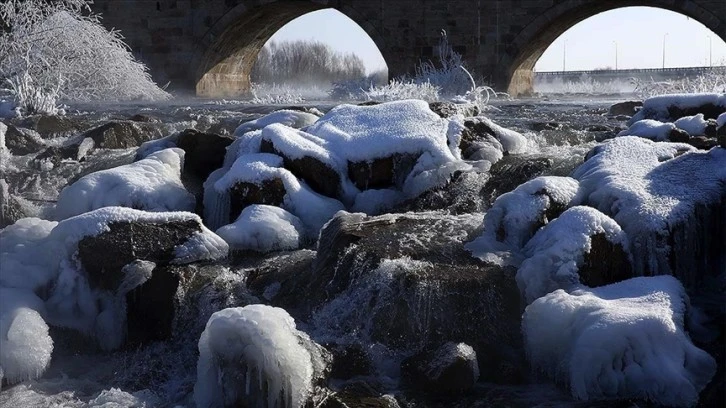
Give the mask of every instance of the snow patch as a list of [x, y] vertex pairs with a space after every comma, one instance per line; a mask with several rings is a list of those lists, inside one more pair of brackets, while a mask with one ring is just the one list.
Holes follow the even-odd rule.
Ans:
[[684, 322], [688, 300], [681, 284], [671, 276], [637, 278], [594, 289], [580, 289], [568, 294], [563, 290], [558, 290], [535, 301], [525, 309], [522, 322], [526, 348], [532, 365], [550, 376], [568, 384], [574, 397], [581, 400], [612, 399], [644, 399], [668, 406], [692, 406], [696, 404], [699, 393], [716, 373], [716, 362], [710, 355], [694, 346], [684, 331]]
[[665, 141], [669, 140], [669, 136], [674, 129], [676, 129], [676, 125], [672, 123], [664, 123], [657, 120], [649, 119], [645, 119], [634, 123], [627, 129], [618, 133], [617, 137], [626, 136], [637, 136], [657, 141]]
[[689, 116], [680, 118], [674, 122], [675, 126], [687, 132], [692, 136], [697, 136], [704, 135], [708, 122], [704, 118], [704, 113], [700, 113], [693, 116]]
[[220, 228], [215, 232], [229, 244], [232, 249], [251, 250], [262, 252], [267, 252], [283, 250], [293, 250], [299, 248], [301, 241], [301, 233], [305, 230], [301, 219], [281, 208], [265, 205], [252, 205], [245, 208], [234, 223]]
[[134, 163], [92, 173], [83, 177], [61, 191], [55, 210], [55, 218], [64, 219], [103, 207], [120, 206], [155, 212], [176, 211], [192, 211], [195, 206], [195, 197], [185, 189], [180, 179], [184, 156], [184, 151], [177, 148], [171, 148], [152, 153], [144, 159]]
[[669, 121], [675, 118], [670, 117], [669, 107], [676, 107], [682, 110], [687, 109], [697, 108], [704, 105], [711, 104], [715, 106], [722, 106], [726, 110], [726, 94], [710, 93], [702, 93], [700, 94], [678, 94], [662, 95], [649, 98], [644, 101], [643, 106], [629, 121], [627, 125], [631, 125], [642, 119], [654, 119], [662, 121]]
[[251, 121], [243, 123], [237, 127], [233, 134], [235, 137], [239, 137], [250, 131], [260, 130], [272, 124], [281, 124], [291, 128], [300, 129], [312, 125], [318, 120], [318, 116], [311, 113], [293, 110], [279, 110], [266, 115]]

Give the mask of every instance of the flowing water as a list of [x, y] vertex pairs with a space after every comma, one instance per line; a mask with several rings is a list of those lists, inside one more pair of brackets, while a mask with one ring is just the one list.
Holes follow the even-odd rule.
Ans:
[[[174, 340], [111, 353], [102, 353], [91, 344], [66, 333], [57, 333], [56, 348], [50, 368], [41, 379], [3, 388], [0, 392], [0, 406], [11, 407], [153, 406], [167, 407], [192, 406], [191, 394], [196, 376], [196, 341], [210, 313], [221, 308], [254, 302], [255, 298], [244, 286], [246, 275], [260, 266], [254, 262], [285, 263], [289, 255], [283, 254], [260, 261], [248, 260], [223, 270], [210, 289], [185, 300], [187, 309], [176, 317], [175, 332], [184, 334]], [[508, 166], [493, 168], [509, 174], [491, 174], [491, 178], [521, 180], [523, 163], [546, 163], [534, 175], [567, 175], [584, 160], [585, 155], [598, 141], [616, 134], [624, 125], [623, 121], [606, 115], [609, 106], [616, 101], [600, 100], [549, 101], [532, 99], [511, 101], [496, 100], [483, 114], [505, 127], [520, 131], [530, 139], [529, 152], [506, 159]], [[114, 150], [95, 150], [82, 161], [65, 160], [50, 166], [35, 162], [32, 154], [24, 157], [3, 157], [1, 178], [5, 179], [8, 192], [20, 202], [24, 215], [46, 217], [65, 184], [91, 172], [133, 162], [136, 148]], [[188, 101], [159, 106], [132, 105], [84, 106], [67, 113], [67, 117], [87, 127], [113, 119], [124, 119], [140, 113], [160, 120], [165, 133], [188, 128], [220, 133], [231, 133], [237, 125], [283, 107], [242, 104], [231, 102], [208, 102]], [[464, 398], [434, 404], [443, 407], [533, 407], [582, 407], [594, 405], [574, 402], [568, 394], [545, 380], [540, 382], [535, 378], [533, 384], [516, 386], [481, 383]], [[397, 353], [379, 346], [370, 351], [384, 375], [377, 385], [384, 392], [396, 394]], [[431, 312], [431, 301], [441, 294], [433, 287], [414, 293], [412, 308], [424, 325]], [[314, 340], [322, 342], [333, 332], [320, 329], [328, 311], [319, 311], [309, 322], [298, 322], [298, 328], [310, 329]], [[504, 187], [506, 180], [484, 190], [488, 203], [500, 193], [517, 186]], [[348, 306], [371, 301], [365, 293], [348, 293]], [[431, 406], [431, 402], [422, 403], [410, 395], [399, 399], [401, 406]], [[76, 135], [73, 131], [45, 143], [59, 145]], [[363, 282], [361, 292], [378, 285], [392, 284], [390, 281]], [[325, 112], [333, 106], [329, 103], [306, 103]], [[280, 287], [269, 285], [264, 295], [274, 296]], [[366, 319], [353, 313], [340, 319]], [[367, 330], [367, 322], [360, 322], [355, 330]], [[470, 222], [465, 214], [459, 222]], [[334, 333], [341, 338], [346, 333]]]

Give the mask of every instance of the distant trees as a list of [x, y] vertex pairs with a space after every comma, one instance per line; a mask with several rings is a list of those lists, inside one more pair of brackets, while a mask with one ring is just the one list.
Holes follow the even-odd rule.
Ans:
[[263, 47], [253, 68], [251, 76], [252, 81], [256, 83], [297, 84], [324, 84], [328, 86], [332, 83], [359, 79], [366, 77], [365, 65], [362, 59], [353, 53], [346, 54], [337, 52], [328, 45], [317, 41], [298, 40], [286, 42], [273, 42]]

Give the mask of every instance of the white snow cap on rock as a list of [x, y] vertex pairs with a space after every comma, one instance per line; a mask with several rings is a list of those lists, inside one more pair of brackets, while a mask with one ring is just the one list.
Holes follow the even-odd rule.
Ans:
[[344, 209], [344, 205], [337, 200], [318, 194], [302, 183], [289, 171], [281, 167], [283, 162], [282, 158], [276, 155], [264, 153], [241, 155], [229, 169], [221, 169], [211, 174], [205, 185], [205, 218], [210, 225], [219, 228], [229, 222], [221, 220], [229, 214], [229, 191], [235, 184], [243, 182], [259, 185], [267, 180], [278, 179], [282, 181], [286, 193], [282, 207], [302, 220], [308, 230], [305, 232], [316, 237], [320, 228], [338, 211]]
[[692, 216], [697, 205], [714, 203], [721, 199], [726, 183], [726, 149], [712, 149], [707, 152], [695, 150], [691, 145], [672, 143], [656, 143], [639, 137], [618, 137], [596, 147], [588, 154], [588, 159], [571, 174], [580, 182], [580, 188], [575, 202], [594, 207], [615, 220], [629, 236], [636, 274], [643, 273], [648, 269], [651, 273], [668, 274], [668, 260], [656, 259], [664, 253], [663, 249], [655, 250], [659, 245], [657, 236], [667, 236], [670, 227], [686, 221]]
[[195, 206], [195, 197], [183, 187], [180, 177], [185, 152], [177, 147], [152, 153], [146, 158], [137, 162], [89, 174], [62, 190], [55, 209], [55, 218], [64, 219], [103, 207], [120, 206], [155, 212], [176, 211], [192, 211]]
[[505, 128], [497, 124], [485, 116], [477, 116], [479, 117], [469, 118], [466, 120], [471, 120], [483, 123], [494, 132], [494, 136], [501, 144], [504, 151], [513, 154], [519, 154], [527, 151], [528, 143], [528, 139], [520, 133], [510, 129]]
[[[112, 348], [123, 340], [123, 327], [116, 327], [113, 323], [122, 312], [114, 309], [120, 305], [108, 301], [114, 294], [90, 287], [86, 274], [76, 256], [79, 242], [85, 237], [96, 236], [109, 230], [109, 225], [115, 222], [165, 223], [195, 221], [200, 229], [183, 244], [176, 248], [177, 262], [182, 259], [186, 262], [227, 257], [228, 246], [223, 240], [204, 227], [197, 215], [183, 212], [167, 213], [154, 213], [120, 207], [105, 207], [57, 223], [31, 218], [22, 219], [12, 225], [0, 230], [0, 287], [3, 292], [0, 300], [1, 318], [12, 329], [12, 322], [20, 317], [12, 314], [17, 307], [6, 307], [5, 301], [12, 296], [23, 300], [22, 306], [38, 313], [24, 313], [22, 318], [29, 331], [4, 329], [6, 336], [14, 335], [15, 346], [5, 350], [20, 350], [24, 347], [31, 347], [39, 360], [44, 355], [42, 351], [48, 349], [47, 344], [35, 345], [43, 341], [44, 320], [51, 325], [74, 329], [94, 336], [104, 348]], [[36, 372], [37, 363], [33, 360], [28, 362], [26, 372]], [[41, 302], [33, 293], [41, 290], [44, 294]], [[23, 351], [12, 351], [19, 356]], [[21, 341], [16, 336], [24, 336]]]
[[614, 399], [646, 399], [665, 406], [688, 407], [696, 404], [699, 393], [716, 373], [716, 362], [710, 355], [694, 346], [683, 329], [688, 299], [682, 285], [672, 276], [657, 276], [636, 278], [599, 288], [577, 290], [569, 294], [563, 290], [558, 290], [535, 301], [525, 309], [522, 323], [525, 345], [531, 364], [554, 379], [562, 380], [569, 386], [574, 397], [581, 400]]
[[634, 123], [627, 129], [618, 133], [617, 137], [626, 136], [637, 136], [656, 141], [667, 141], [671, 132], [676, 129], [676, 125], [672, 123], [664, 123], [657, 120], [649, 119], [645, 119]]
[[396, 153], [418, 153], [429, 152], [436, 164], [456, 160], [460, 155], [457, 147], [450, 148], [448, 144], [450, 120], [442, 118], [430, 110], [427, 102], [419, 100], [404, 100], [369, 106], [360, 106], [343, 104], [334, 108], [305, 131], [325, 141], [327, 149], [335, 153], [343, 159], [353, 162], [367, 161], [378, 158], [384, 158]]
[[576, 195], [578, 188], [578, 181], [569, 177], [546, 176], [536, 178], [522, 184], [512, 191], [499, 196], [485, 215], [484, 222], [484, 231], [481, 236], [465, 246], [473, 255], [487, 262], [499, 264], [518, 264], [517, 259], [520, 251], [535, 233], [536, 229], [542, 221], [552, 221], [545, 218], [545, 212], [552, 207], [559, 206], [565, 209]]
[[702, 93], [698, 94], [682, 94], [660, 95], [646, 99], [643, 103], [643, 107], [628, 121], [628, 126], [642, 119], [654, 119], [662, 121], [669, 121], [676, 118], [670, 118], [669, 107], [676, 107], [680, 109], [698, 108], [698, 107], [709, 104], [726, 108], [726, 94], [710, 93]]
[[[303, 406], [313, 391], [312, 381], [314, 371], [312, 357], [309, 351], [300, 344], [299, 338], [308, 336], [297, 330], [294, 319], [283, 309], [258, 304], [237, 308], [229, 308], [215, 313], [211, 316], [199, 341], [199, 358], [197, 368], [197, 380], [194, 390], [194, 399], [198, 408], [220, 407], [241, 400], [261, 401], [266, 398], [270, 407], [298, 408]], [[267, 384], [266, 396], [262, 395]]]
[[674, 123], [675, 126], [687, 132], [692, 136], [697, 136], [704, 135], [708, 122], [704, 118], [704, 113], [700, 113], [693, 116], [688, 116], [677, 119]]
[[717, 119], [717, 127], [719, 128], [725, 126], [726, 126], [726, 112], [723, 112]]
[[304, 231], [304, 225], [300, 219], [282, 208], [265, 205], [252, 205], [245, 208], [235, 222], [220, 228], [215, 233], [221, 237], [234, 249], [254, 250], [260, 252], [266, 252], [284, 250], [293, 250], [299, 248], [301, 241], [301, 236]]
[[597, 234], [603, 234], [609, 242], [622, 245], [623, 249], [628, 252], [628, 238], [615, 221], [593, 208], [582, 206], [576, 206], [567, 210], [557, 218], [540, 229], [525, 246], [524, 251], [528, 258], [521, 263], [516, 276], [517, 283], [527, 304], [557, 289], [570, 290], [581, 287], [578, 271], [584, 260], [584, 255], [591, 251], [592, 237]]
[[293, 128], [298, 129], [312, 125], [318, 120], [318, 116], [310, 113], [294, 110], [279, 110], [266, 115], [254, 120], [243, 123], [237, 127], [233, 134], [235, 137], [239, 137], [248, 132], [262, 129], [272, 124], [281, 124]]

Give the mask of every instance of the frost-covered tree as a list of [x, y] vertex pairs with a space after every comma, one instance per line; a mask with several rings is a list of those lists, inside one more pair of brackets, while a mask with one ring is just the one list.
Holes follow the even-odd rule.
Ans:
[[0, 4], [0, 17], [1, 23], [0, 39], [0, 88], [10, 92], [21, 109], [28, 113], [36, 112], [55, 113], [58, 101], [125, 100], [153, 100], [166, 99], [170, 96], [153, 82], [144, 65], [135, 60], [118, 31], [108, 30], [100, 24], [100, 16], [90, 13], [91, 0], [4, 0]]

